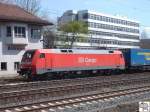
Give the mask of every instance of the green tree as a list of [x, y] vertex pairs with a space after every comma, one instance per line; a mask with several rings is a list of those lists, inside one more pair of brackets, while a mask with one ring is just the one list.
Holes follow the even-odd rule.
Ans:
[[75, 41], [79, 38], [80, 38], [82, 37], [78, 35], [81, 34], [87, 34], [88, 32], [88, 27], [86, 23], [81, 21], [73, 21], [69, 22], [61, 26], [60, 27], [59, 31], [60, 30], [64, 32], [68, 34], [67, 35], [71, 34], [72, 35], [71, 38], [67, 39], [70, 41], [70, 48], [72, 48]]

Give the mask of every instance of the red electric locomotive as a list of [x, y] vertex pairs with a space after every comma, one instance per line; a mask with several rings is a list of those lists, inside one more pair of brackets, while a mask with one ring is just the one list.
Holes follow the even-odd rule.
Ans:
[[23, 56], [21, 63], [19, 74], [25, 76], [26, 78], [30, 78], [47, 75], [49, 73], [57, 73], [59, 74], [69, 72], [88, 71], [105, 71], [120, 70], [125, 68], [125, 64], [123, 55], [121, 51], [115, 50], [88, 50], [70, 49], [41, 49], [37, 50], [27, 50]]

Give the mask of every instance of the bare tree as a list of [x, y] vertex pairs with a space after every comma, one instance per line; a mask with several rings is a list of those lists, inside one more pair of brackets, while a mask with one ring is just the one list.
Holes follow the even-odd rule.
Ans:
[[42, 0], [0, 0], [0, 3], [4, 3], [15, 4], [19, 6], [29, 12], [33, 14], [38, 14], [40, 10], [41, 6], [40, 7], [41, 1]]
[[18, 5], [23, 8], [27, 11], [33, 14], [37, 14], [39, 12], [40, 8], [40, 4], [41, 0], [14, 0], [14, 2], [17, 6]]
[[0, 3], [9, 3], [11, 1], [9, 0], [0, 0]]

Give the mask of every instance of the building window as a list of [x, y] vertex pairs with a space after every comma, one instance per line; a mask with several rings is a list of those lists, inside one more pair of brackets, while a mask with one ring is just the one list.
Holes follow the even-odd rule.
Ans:
[[2, 34], [1, 29], [1, 25], [0, 28], [0, 37], [2, 36], [1, 32]]
[[92, 14], [90, 14], [90, 19], [94, 19], [94, 15]]
[[15, 37], [24, 38], [26, 37], [26, 28], [24, 27], [20, 27], [16, 26], [14, 27]]
[[18, 51], [23, 50], [26, 48], [24, 46], [20, 45], [8, 45], [8, 50], [20, 50]]
[[20, 62], [14, 62], [14, 70], [19, 70], [20, 66]]
[[7, 69], [7, 62], [1, 62], [1, 69], [2, 71], [6, 71]]
[[84, 13], [86, 14], [83, 14], [83, 19], [88, 19], [88, 13]]
[[41, 30], [39, 29], [31, 29], [31, 38], [33, 38], [40, 39], [41, 37]]
[[12, 31], [11, 26], [7, 26], [7, 37], [11, 37], [12, 35]]

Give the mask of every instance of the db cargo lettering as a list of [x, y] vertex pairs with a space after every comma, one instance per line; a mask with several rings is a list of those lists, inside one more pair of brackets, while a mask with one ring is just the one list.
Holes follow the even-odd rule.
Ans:
[[78, 60], [79, 63], [96, 63], [97, 60], [93, 58], [94, 59], [90, 58], [86, 58], [80, 57]]

